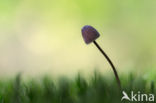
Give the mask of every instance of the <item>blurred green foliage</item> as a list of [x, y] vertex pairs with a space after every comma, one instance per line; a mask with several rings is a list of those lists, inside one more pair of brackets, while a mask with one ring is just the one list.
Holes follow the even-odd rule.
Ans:
[[[37, 75], [41, 73], [51, 73], [54, 75], [59, 76], [63, 74], [70, 75], [75, 75], [79, 70], [87, 73], [92, 72], [90, 68], [98, 67], [102, 72], [107, 72], [110, 67], [107, 63], [103, 62], [101, 55], [92, 45], [86, 46], [81, 36], [81, 28], [85, 25], [92, 25], [100, 32], [101, 36], [97, 41], [106, 52], [121, 71], [126, 72], [132, 71], [134, 67], [135, 73], [146, 74], [148, 75], [148, 78], [155, 78], [156, 58], [156, 50], [155, 46], [156, 42], [155, 37], [156, 39], [156, 18], [156, 0], [86, 0], [0, 0], [0, 67], [0, 71], [1, 76], [9, 76], [16, 73], [21, 72], [25, 74]], [[67, 58], [68, 55], [72, 58]]]
[[[89, 79], [84, 78], [81, 74], [79, 74], [73, 79], [68, 79], [65, 77], [63, 77], [57, 80], [58, 81], [53, 81], [50, 77], [46, 76], [41, 79], [30, 80], [26, 81], [22, 80], [21, 75], [17, 75], [17, 77], [16, 78], [12, 80], [8, 80], [4, 81], [4, 80], [0, 81], [0, 103], [121, 103], [121, 99], [122, 95], [121, 91], [118, 88], [114, 79], [110, 80], [107, 78], [101, 75], [97, 72], [95, 72], [93, 76]], [[154, 93], [154, 95], [156, 91], [154, 87], [154, 82], [148, 82], [141, 78], [137, 78], [133, 75], [129, 75], [127, 79], [123, 77], [121, 77], [122, 84], [123, 90], [129, 93], [133, 90], [136, 94], [139, 90], [141, 93]], [[124, 103], [127, 103], [127, 101], [124, 101]]]

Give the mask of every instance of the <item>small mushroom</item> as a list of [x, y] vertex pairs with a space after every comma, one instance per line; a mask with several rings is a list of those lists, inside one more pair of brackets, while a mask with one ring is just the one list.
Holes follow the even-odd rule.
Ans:
[[115, 77], [117, 81], [118, 85], [121, 91], [121, 86], [119, 77], [115, 67], [112, 62], [108, 56], [102, 49], [95, 40], [100, 36], [99, 32], [94, 28], [91, 26], [87, 25], [83, 27], [82, 30], [82, 35], [84, 40], [86, 44], [88, 44], [92, 42], [95, 44], [95, 45], [107, 60], [108, 62], [111, 66], [114, 72]]

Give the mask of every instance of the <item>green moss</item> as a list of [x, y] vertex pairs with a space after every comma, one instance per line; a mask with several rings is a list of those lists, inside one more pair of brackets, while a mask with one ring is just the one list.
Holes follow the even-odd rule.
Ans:
[[[117, 85], [115, 79], [106, 78], [98, 73], [95, 73], [89, 80], [85, 78], [79, 74], [75, 79], [68, 79], [64, 77], [60, 79], [55, 83], [50, 77], [46, 76], [39, 80], [29, 80], [28, 82], [24, 82], [21, 77], [21, 75], [17, 75], [17, 77], [13, 80], [3, 81], [2, 79], [0, 82], [0, 103], [121, 103], [121, 100], [122, 94]], [[121, 77], [122, 89], [128, 93], [133, 90], [135, 92], [139, 91], [143, 93], [156, 93], [154, 85], [155, 86], [153, 81], [150, 82], [145, 80], [142, 78], [137, 78], [133, 75], [131, 74], [128, 79], [125, 79], [124, 76]]]

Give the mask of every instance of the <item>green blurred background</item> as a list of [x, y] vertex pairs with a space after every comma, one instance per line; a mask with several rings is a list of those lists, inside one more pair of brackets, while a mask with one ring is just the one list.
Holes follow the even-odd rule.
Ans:
[[5, 77], [15, 75], [20, 72], [26, 76], [36, 76], [45, 74], [49, 74], [55, 77], [63, 75], [69, 76], [73, 76], [79, 72], [89, 75], [96, 69], [102, 73], [108, 75], [112, 72], [110, 66], [93, 44], [87, 45], [84, 42], [81, 35], [81, 28], [85, 25], [91, 25], [97, 29], [100, 32], [101, 36], [97, 41], [110, 57], [116, 66], [120, 75], [132, 72], [143, 76], [148, 79], [155, 78], [156, 69], [156, 46], [155, 48], [156, 40], [156, 1], [154, 0], [84, 0], [0, 0], [0, 73], [1, 77]]

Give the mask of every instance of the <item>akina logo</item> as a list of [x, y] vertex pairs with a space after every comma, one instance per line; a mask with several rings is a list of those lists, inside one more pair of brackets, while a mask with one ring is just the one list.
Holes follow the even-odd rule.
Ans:
[[131, 91], [129, 95], [124, 91], [122, 91], [123, 97], [122, 96], [121, 101], [125, 100], [130, 101], [137, 101], [141, 103], [142, 102], [146, 101], [150, 102], [154, 102], [155, 98], [155, 95], [151, 93], [148, 94], [142, 93], [139, 91], [136, 93], [133, 92], [135, 91]]

